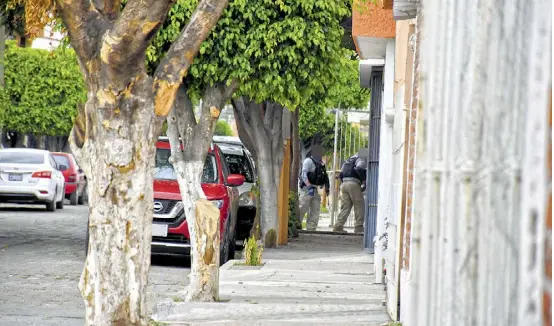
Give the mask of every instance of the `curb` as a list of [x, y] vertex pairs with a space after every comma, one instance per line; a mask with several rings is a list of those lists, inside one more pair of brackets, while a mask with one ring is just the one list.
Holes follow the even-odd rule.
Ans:
[[331, 235], [335, 235], [354, 236], [363, 237], [363, 233], [350, 233], [344, 232], [324, 231], [312, 231], [302, 230], [298, 230], [298, 233], [301, 234], [318, 234]]

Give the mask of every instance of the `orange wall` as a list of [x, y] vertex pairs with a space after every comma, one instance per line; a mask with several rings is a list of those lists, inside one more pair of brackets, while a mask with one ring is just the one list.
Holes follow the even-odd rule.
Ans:
[[352, 28], [352, 34], [355, 41], [357, 36], [364, 36], [382, 38], [395, 38], [395, 22], [393, 18], [393, 13], [392, 9], [386, 9], [380, 8], [367, 0], [366, 3], [360, 3], [359, 1], [355, 0], [353, 5]]

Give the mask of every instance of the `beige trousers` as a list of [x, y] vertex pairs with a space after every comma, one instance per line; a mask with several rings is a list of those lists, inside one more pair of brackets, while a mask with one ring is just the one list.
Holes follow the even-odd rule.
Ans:
[[341, 210], [337, 218], [336, 223], [334, 227], [336, 229], [342, 229], [344, 226], [350, 214], [352, 208], [354, 208], [355, 222], [355, 229], [363, 228], [364, 223], [364, 219], [365, 203], [360, 184], [350, 181], [348, 181], [341, 184]]
[[299, 215], [300, 213], [299, 223], [301, 226], [305, 214], [308, 213], [306, 229], [309, 231], [315, 231], [318, 225], [319, 218], [320, 214], [321, 204], [321, 197], [319, 194], [318, 189], [315, 189], [314, 197], [308, 194], [308, 188], [304, 187], [303, 189], [299, 189]]

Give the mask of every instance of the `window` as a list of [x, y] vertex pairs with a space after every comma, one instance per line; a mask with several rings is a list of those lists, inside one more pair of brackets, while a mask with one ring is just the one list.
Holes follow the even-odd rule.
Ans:
[[[169, 149], [157, 149], [156, 152], [155, 162], [154, 177], [155, 179], [168, 180], [177, 180], [177, 176], [169, 160], [171, 153]], [[212, 154], [208, 154], [206, 158], [202, 175], [201, 180], [202, 183], [217, 183], [218, 177], [217, 166], [215, 158]]]
[[22, 152], [12, 151], [0, 151], [0, 163], [23, 164], [44, 164], [45, 155], [42, 153]]
[[61, 155], [52, 155], [54, 159], [58, 166], [63, 165], [67, 167], [68, 169], [71, 165], [70, 164], [69, 158], [67, 156]]
[[226, 181], [228, 177], [231, 173], [228, 167], [228, 166], [224, 160], [224, 156], [221, 150], [218, 148], [219, 157], [222, 159], [222, 165], [221, 163], [222, 168], [223, 176]]
[[50, 154], [49, 158], [50, 164], [53, 168], [58, 169], [59, 169], [59, 166], [53, 157]]
[[225, 160], [229, 169], [231, 174], [239, 174], [245, 176], [245, 182], [250, 183], [255, 183], [253, 170], [248, 158], [244, 155], [236, 155], [230, 154], [225, 156]]

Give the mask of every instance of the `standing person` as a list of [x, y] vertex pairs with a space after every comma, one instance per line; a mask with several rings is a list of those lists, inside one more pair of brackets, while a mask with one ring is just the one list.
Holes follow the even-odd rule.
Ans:
[[354, 233], [364, 233], [364, 221], [365, 203], [363, 193], [365, 187], [366, 173], [366, 162], [369, 153], [367, 149], [361, 149], [358, 153], [351, 157], [343, 164], [339, 177], [342, 183], [340, 187], [341, 193], [341, 209], [336, 222], [333, 228], [333, 232], [344, 232], [344, 227], [352, 208], [354, 208], [355, 220], [355, 224]]
[[321, 146], [317, 145], [312, 148], [310, 157], [307, 157], [303, 162], [299, 183], [300, 188], [299, 195], [299, 223], [298, 228], [302, 230], [302, 224], [305, 213], [308, 213], [307, 222], [307, 231], [315, 231], [317, 227], [320, 213], [321, 197], [318, 192], [318, 188], [325, 188], [326, 193], [329, 194], [329, 180], [326, 172], [325, 165], [322, 161], [323, 149]]

